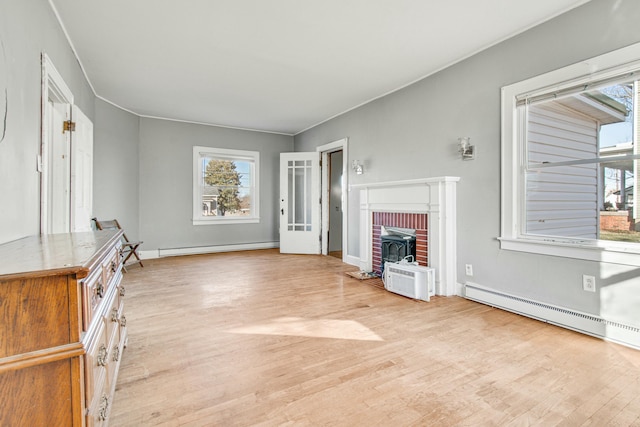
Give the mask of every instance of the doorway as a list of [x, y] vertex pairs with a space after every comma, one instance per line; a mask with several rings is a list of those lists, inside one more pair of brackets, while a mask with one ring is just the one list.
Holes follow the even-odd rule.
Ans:
[[348, 140], [345, 138], [316, 148], [315, 152], [280, 153], [280, 229], [280, 253], [320, 254], [338, 256], [344, 263], [347, 256], [347, 232], [348, 205], [345, 200], [348, 183], [347, 164]]
[[91, 230], [93, 155], [93, 123], [73, 103], [74, 99], [72, 93], [46, 54], [42, 54], [42, 110], [41, 143], [38, 166], [41, 175], [40, 190], [40, 223], [41, 234], [50, 234]]
[[342, 221], [343, 199], [342, 183], [343, 173], [343, 150], [328, 153], [328, 194], [325, 196], [329, 199], [328, 228], [328, 255], [341, 259], [343, 258], [342, 247], [342, 230], [343, 226]]
[[315, 148], [321, 159], [321, 216], [322, 230], [321, 234], [322, 254], [334, 256], [340, 259], [344, 262], [347, 255], [347, 230], [348, 206], [345, 201], [348, 185], [347, 163], [348, 139], [344, 138]]

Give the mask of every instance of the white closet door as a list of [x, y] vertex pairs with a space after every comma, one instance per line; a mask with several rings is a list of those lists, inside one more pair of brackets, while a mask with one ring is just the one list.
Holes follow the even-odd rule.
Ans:
[[72, 121], [75, 122], [75, 131], [72, 132], [71, 139], [71, 231], [87, 231], [91, 230], [93, 184], [93, 124], [75, 104], [72, 108]]

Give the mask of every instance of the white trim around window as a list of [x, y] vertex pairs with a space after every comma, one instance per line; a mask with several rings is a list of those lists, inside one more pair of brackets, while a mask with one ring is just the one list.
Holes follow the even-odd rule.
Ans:
[[537, 236], [524, 233], [525, 206], [524, 199], [525, 186], [524, 169], [526, 158], [526, 150], [524, 142], [526, 138], [526, 117], [517, 106], [519, 100], [565, 91], [580, 86], [587, 87], [592, 84], [632, 73], [636, 75], [640, 74], [640, 44], [636, 44], [561, 69], [504, 87], [501, 92], [501, 234], [499, 238], [501, 249], [563, 257], [636, 266], [640, 266], [640, 244], [588, 239], [583, 240], [548, 236]]
[[[259, 177], [259, 167], [260, 159], [259, 152], [242, 150], [226, 149], [198, 146], [193, 146], [193, 225], [239, 224], [256, 223], [260, 222], [259, 208], [260, 204]], [[203, 197], [205, 190], [204, 180], [206, 164], [203, 160], [208, 158], [233, 162], [239, 167], [238, 172], [242, 177], [240, 196], [249, 196], [249, 207], [241, 207], [242, 214], [235, 213], [231, 215], [212, 214], [214, 202], [204, 210], [203, 205]]]

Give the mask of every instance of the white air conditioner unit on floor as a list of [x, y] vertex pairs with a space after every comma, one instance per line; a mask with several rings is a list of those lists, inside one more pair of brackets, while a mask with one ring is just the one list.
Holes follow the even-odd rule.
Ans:
[[384, 270], [384, 281], [385, 289], [392, 292], [411, 298], [425, 301], [429, 301], [431, 296], [435, 295], [435, 269], [427, 267], [410, 264], [400, 263], [392, 263], [386, 262]]

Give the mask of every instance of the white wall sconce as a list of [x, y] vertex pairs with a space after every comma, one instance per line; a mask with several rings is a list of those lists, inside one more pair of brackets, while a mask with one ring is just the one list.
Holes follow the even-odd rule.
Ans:
[[359, 175], [363, 174], [363, 167], [362, 162], [361, 164], [359, 160], [353, 160], [352, 163], [352, 167], [356, 174]]
[[474, 159], [474, 146], [470, 144], [470, 137], [462, 137], [458, 139], [458, 150], [463, 160], [470, 160]]

